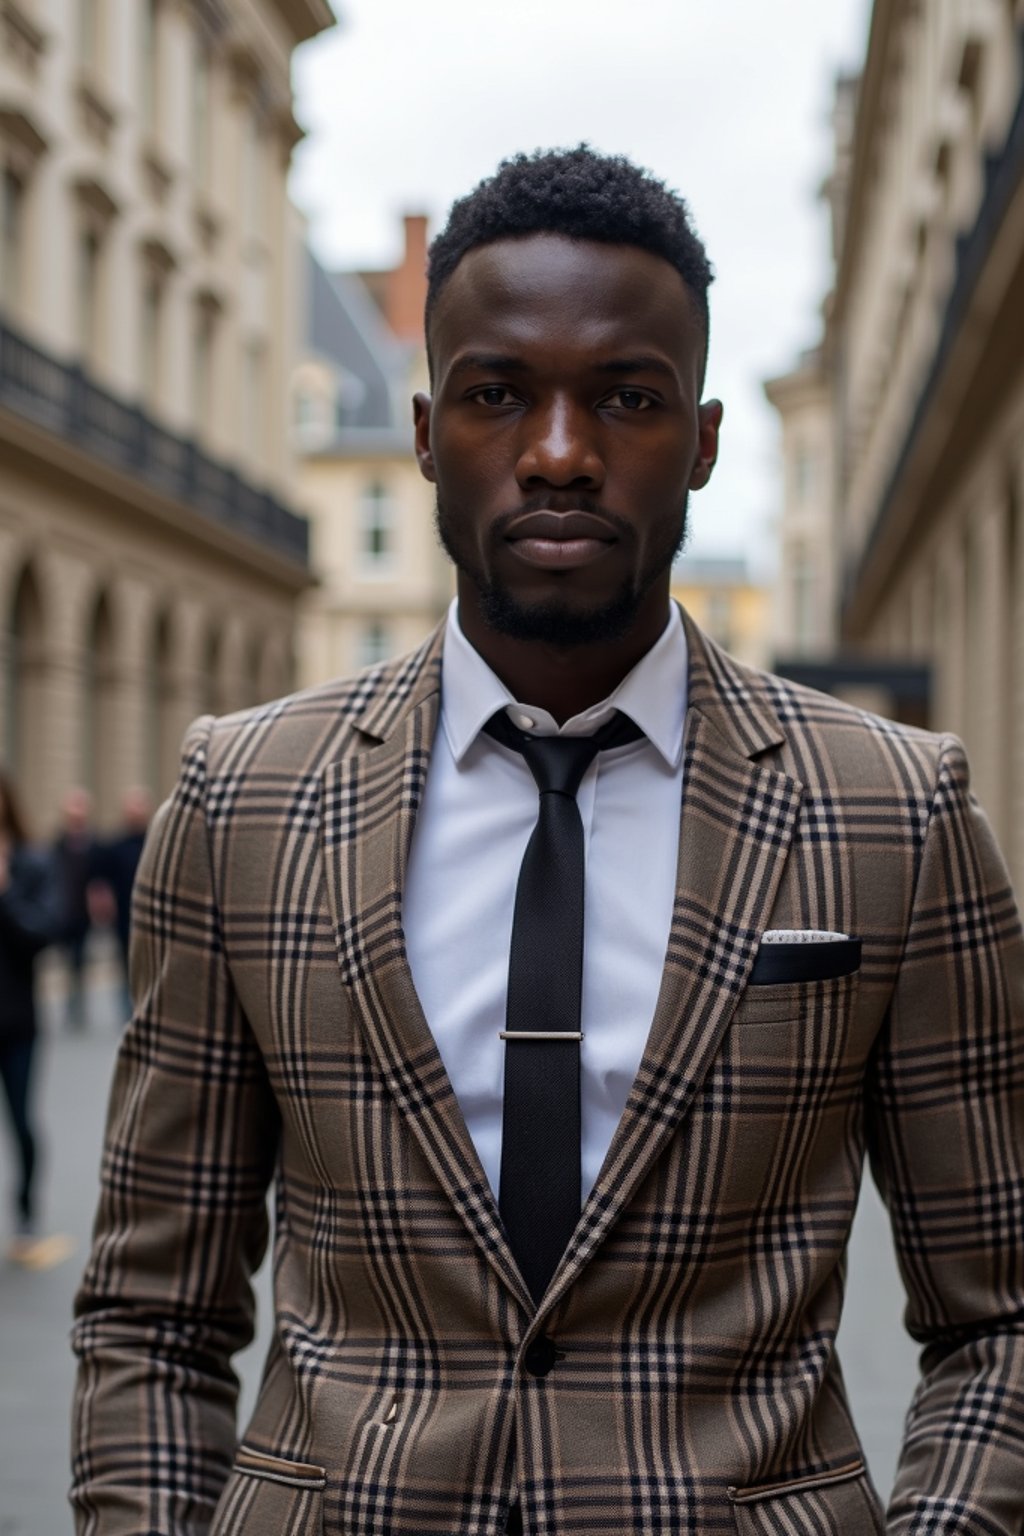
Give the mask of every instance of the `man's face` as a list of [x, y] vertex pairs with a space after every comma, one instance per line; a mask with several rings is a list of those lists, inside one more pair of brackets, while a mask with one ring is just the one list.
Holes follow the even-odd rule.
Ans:
[[721, 410], [717, 402], [699, 403], [705, 341], [694, 303], [679, 273], [666, 261], [638, 248], [536, 235], [483, 246], [466, 254], [439, 297], [431, 329], [435, 395], [416, 399], [417, 450], [421, 471], [437, 485], [439, 534], [459, 573], [460, 607], [474, 606], [489, 628], [519, 639], [571, 645], [615, 638], [645, 620], [658, 633], [665, 620], [671, 564], [684, 538], [688, 492], [706, 484], [714, 464]]

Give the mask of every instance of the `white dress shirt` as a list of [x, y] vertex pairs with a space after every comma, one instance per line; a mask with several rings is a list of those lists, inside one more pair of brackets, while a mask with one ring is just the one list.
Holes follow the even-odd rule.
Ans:
[[577, 796], [585, 843], [585, 922], [581, 1054], [582, 1198], [591, 1191], [626, 1102], [649, 1033], [662, 976], [675, 896], [688, 650], [678, 608], [673, 605], [661, 638], [607, 699], [558, 726], [550, 713], [514, 698], [461, 632], [455, 601], [449, 612], [443, 650], [441, 714], [412, 840], [403, 905], [403, 923], [414, 984], [491, 1188], [498, 1195], [501, 1147], [506, 991], [515, 891], [523, 854], [538, 815], [538, 790], [524, 758], [481, 732], [486, 721], [503, 706], [515, 724], [538, 734], [590, 735], [619, 709], [644, 730], [644, 740], [598, 754], [584, 776]]

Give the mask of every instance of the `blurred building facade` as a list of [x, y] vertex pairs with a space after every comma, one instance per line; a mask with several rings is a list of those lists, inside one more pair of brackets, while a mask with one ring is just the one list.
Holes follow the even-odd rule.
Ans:
[[307, 263], [305, 349], [293, 382], [294, 441], [300, 460], [301, 498], [311, 524], [311, 552], [318, 583], [303, 599], [298, 651], [299, 677], [304, 684], [314, 684], [355, 670], [417, 646], [442, 616], [454, 590], [452, 570], [434, 535], [434, 488], [421, 477], [413, 451], [412, 394], [428, 387], [423, 327], [426, 259], [426, 219], [412, 214], [404, 220], [404, 257], [395, 269], [381, 272], [327, 274], [311, 256]]
[[163, 793], [172, 779], [183, 726], [203, 709], [224, 710], [279, 693], [291, 683], [294, 614], [309, 577], [306, 524], [291, 508], [295, 469], [287, 429], [288, 387], [298, 343], [299, 229], [285, 192], [289, 159], [300, 134], [292, 113], [290, 65], [293, 48], [333, 23], [327, 0], [5, 0], [0, 9], [0, 702], [0, 751], [17, 774], [38, 832], [47, 831], [61, 792], [73, 783], [93, 790], [100, 822], [112, 820], [123, 789], [137, 783]]
[[[765, 386], [782, 419], [786, 472], [782, 544], [801, 521], [828, 571], [823, 590], [833, 592], [831, 636], [823, 644], [816, 618], [800, 629], [800, 564], [783, 564], [779, 649], [858, 656], [886, 665], [926, 664], [931, 677], [929, 724], [962, 735], [971, 757], [977, 792], [996, 828], [1018, 885], [1024, 885], [1024, 286], [1024, 3], [1020, 0], [875, 0], [864, 71], [858, 83], [841, 81], [836, 113], [836, 163], [828, 188], [836, 264], [821, 348], [789, 375]], [[817, 443], [823, 474], [801, 512], [795, 462], [804, 440]]]
[[687, 611], [702, 630], [731, 654], [750, 665], [761, 667], [767, 666], [770, 658], [769, 587], [752, 576], [745, 559], [738, 557], [716, 557], [684, 555], [673, 568], [671, 594]]

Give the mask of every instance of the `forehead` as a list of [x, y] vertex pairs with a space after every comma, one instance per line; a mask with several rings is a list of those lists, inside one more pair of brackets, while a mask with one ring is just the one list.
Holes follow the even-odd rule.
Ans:
[[634, 351], [656, 347], [670, 354], [678, 364], [702, 361], [704, 339], [696, 304], [680, 273], [665, 259], [638, 247], [570, 239], [560, 235], [540, 234], [500, 240], [467, 252], [439, 295], [431, 326], [432, 351], [441, 368], [462, 348], [507, 349], [549, 345]]

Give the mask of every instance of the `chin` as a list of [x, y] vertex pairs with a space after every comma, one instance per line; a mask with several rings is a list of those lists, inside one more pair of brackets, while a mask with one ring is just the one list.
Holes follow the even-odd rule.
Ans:
[[478, 587], [480, 611], [485, 623], [493, 630], [512, 639], [542, 643], [558, 648], [569, 648], [619, 639], [629, 631], [637, 615], [641, 599], [631, 585], [612, 598], [584, 609], [557, 597], [531, 602], [522, 601], [503, 586], [491, 584]]

